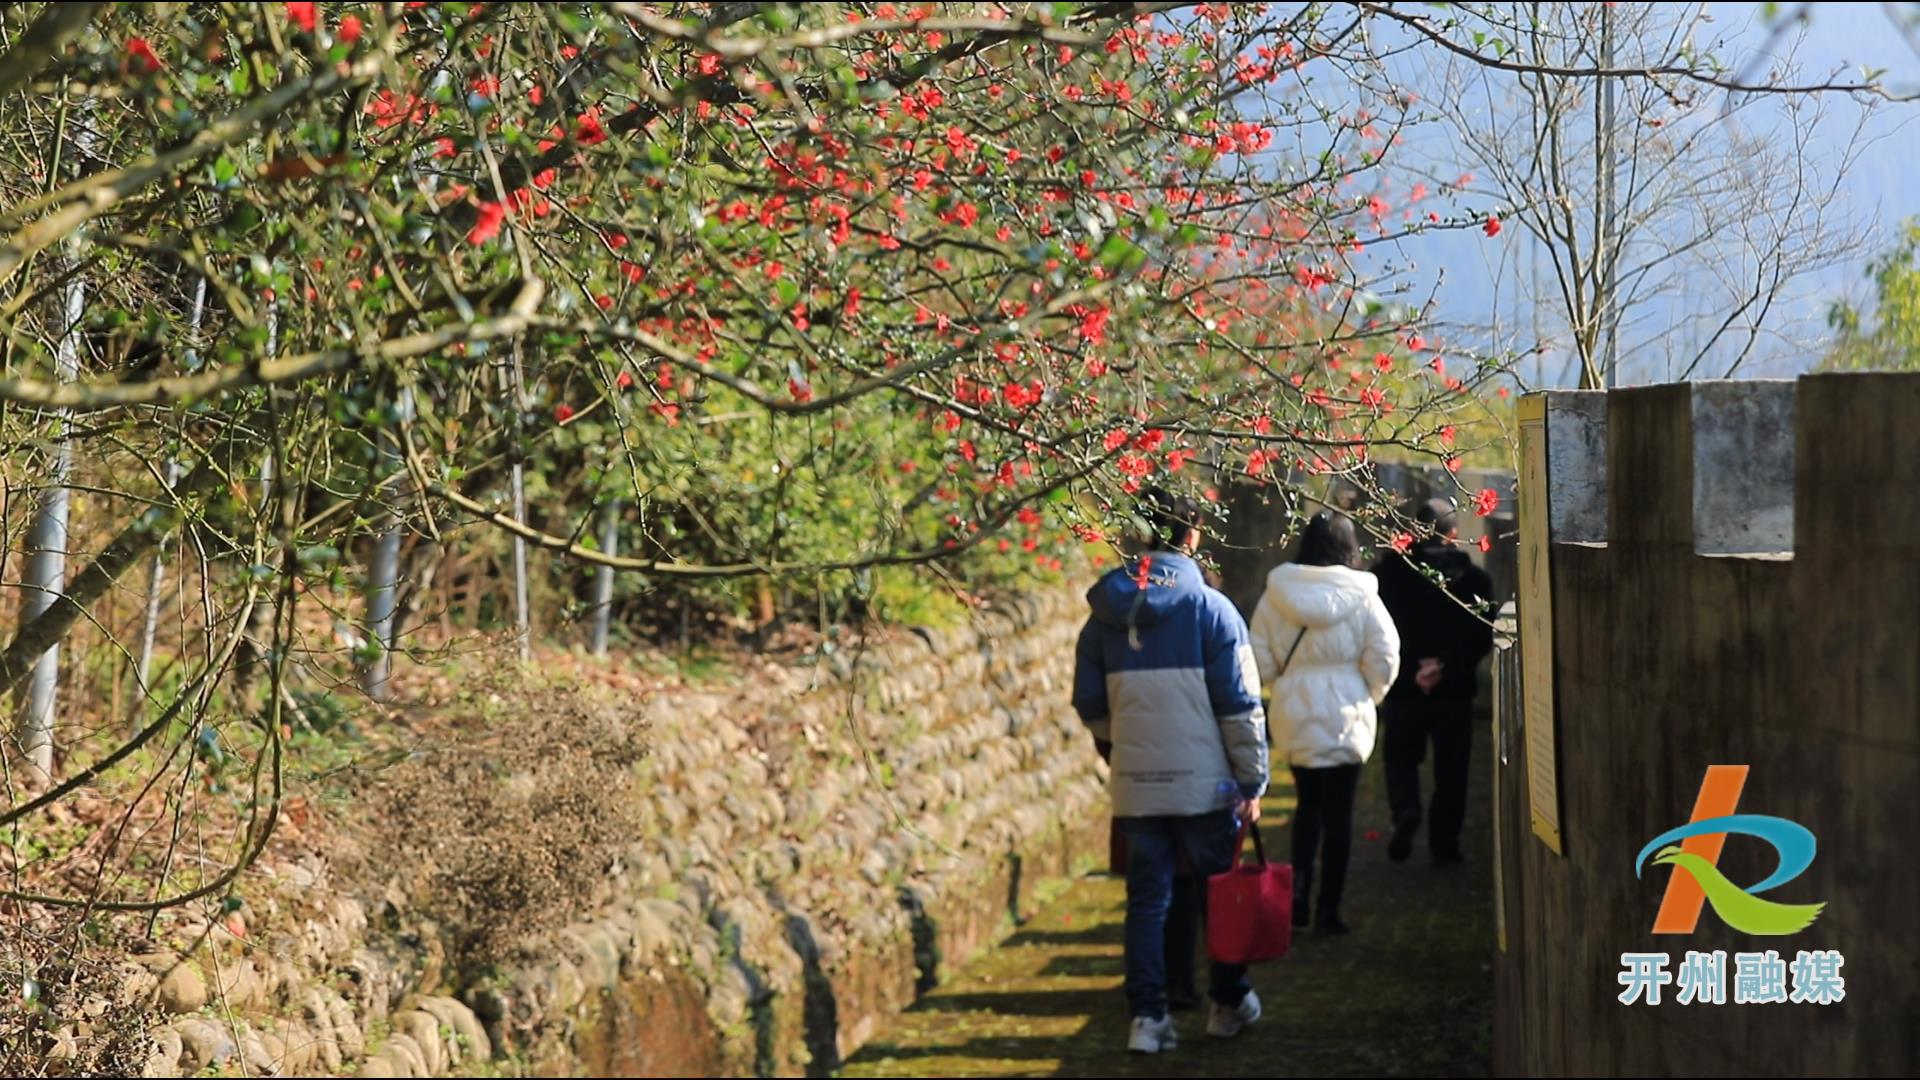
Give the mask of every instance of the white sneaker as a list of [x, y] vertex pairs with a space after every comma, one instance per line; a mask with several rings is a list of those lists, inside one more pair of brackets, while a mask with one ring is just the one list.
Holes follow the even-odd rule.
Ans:
[[1145, 1054], [1157, 1053], [1174, 1049], [1178, 1045], [1177, 1033], [1170, 1017], [1164, 1016], [1158, 1019], [1143, 1017], [1135, 1017], [1132, 1022], [1128, 1046], [1129, 1052]]
[[1238, 1036], [1244, 1028], [1258, 1020], [1262, 1014], [1261, 1005], [1256, 993], [1250, 990], [1236, 1007], [1227, 1007], [1210, 1001], [1207, 1031], [1209, 1036], [1222, 1039], [1229, 1039]]

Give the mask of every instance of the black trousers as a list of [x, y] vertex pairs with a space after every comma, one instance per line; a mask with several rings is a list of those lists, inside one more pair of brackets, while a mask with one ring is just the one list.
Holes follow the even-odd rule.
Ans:
[[1428, 821], [1430, 851], [1441, 856], [1458, 855], [1465, 808], [1473, 723], [1473, 699], [1423, 697], [1406, 700], [1389, 700], [1382, 709], [1385, 732], [1384, 761], [1390, 809], [1396, 824], [1416, 829], [1422, 819], [1420, 768], [1431, 740], [1434, 756], [1434, 788]]
[[1179, 873], [1174, 877], [1171, 901], [1168, 910], [1165, 933], [1165, 957], [1166, 985], [1169, 996], [1195, 1002], [1199, 999], [1195, 977], [1197, 956], [1199, 951], [1202, 895], [1201, 883], [1189, 873]]
[[1318, 768], [1292, 767], [1297, 799], [1292, 828], [1292, 856], [1295, 911], [1305, 911], [1315, 877], [1315, 862], [1318, 855], [1320, 888], [1315, 918], [1322, 923], [1337, 920], [1352, 847], [1354, 806], [1361, 765], [1353, 764]]

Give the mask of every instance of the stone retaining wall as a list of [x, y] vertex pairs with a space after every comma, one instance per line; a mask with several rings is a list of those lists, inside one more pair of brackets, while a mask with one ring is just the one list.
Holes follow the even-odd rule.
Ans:
[[405, 899], [356, 897], [320, 864], [283, 868], [280, 896], [306, 898], [301, 925], [242, 942], [225, 923], [206, 927], [208, 942], [186, 961], [167, 953], [127, 961], [124, 1002], [156, 998], [173, 1017], [161, 1025], [148, 1076], [194, 1075], [211, 1065], [234, 1073], [423, 1076], [485, 1071], [550, 1075], [824, 1075], [955, 965], [1033, 910], [1036, 891], [1105, 855], [1105, 772], [1068, 704], [1074, 641], [1085, 609], [1075, 595], [1028, 596], [959, 633], [901, 633], [858, 654], [850, 647], [816, 668], [757, 670], [732, 689], [664, 693], [650, 702], [651, 750], [643, 782], [646, 827], [608, 883], [606, 905], [554, 937], [534, 962], [471, 986], [448, 985], [443, 946], [430, 927], [391, 932]]

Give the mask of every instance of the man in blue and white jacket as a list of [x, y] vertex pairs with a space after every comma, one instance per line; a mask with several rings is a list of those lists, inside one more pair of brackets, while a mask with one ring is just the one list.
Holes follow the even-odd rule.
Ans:
[[[1087, 594], [1092, 613], [1079, 638], [1073, 704], [1098, 743], [1110, 744], [1111, 797], [1127, 845], [1126, 990], [1132, 1017], [1128, 1049], [1146, 1054], [1172, 1049], [1178, 1040], [1167, 1013], [1166, 930], [1177, 855], [1184, 852], [1198, 881], [1229, 869], [1235, 857], [1240, 819], [1254, 820], [1270, 774], [1258, 673], [1245, 622], [1227, 597], [1207, 586], [1194, 557], [1200, 538], [1198, 503], [1154, 489], [1144, 495], [1140, 512], [1153, 537], [1152, 549], [1104, 576]], [[1208, 1034], [1230, 1039], [1261, 1014], [1242, 965], [1211, 965]]]

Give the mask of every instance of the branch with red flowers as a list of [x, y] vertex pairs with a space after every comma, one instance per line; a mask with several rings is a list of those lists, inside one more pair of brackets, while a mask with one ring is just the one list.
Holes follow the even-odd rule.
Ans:
[[[977, 32], [1010, 37], [1031, 37], [1062, 44], [1089, 45], [1101, 39], [1063, 29], [1052, 20], [1027, 16], [1009, 19], [954, 17], [930, 17], [923, 19], [862, 19], [777, 37], [747, 38], [721, 36], [716, 26], [696, 26], [657, 14], [638, 3], [611, 3], [609, 9], [631, 19], [655, 35], [696, 46], [730, 61], [748, 60], [765, 54], [826, 48], [869, 34], [901, 32]], [[1126, 5], [1130, 7], [1173, 8], [1183, 4]]]
[[[859, 84], [862, 89], [886, 85], [901, 91], [947, 65], [1008, 41], [1065, 34], [1056, 25], [1039, 20], [1022, 19], [999, 22], [988, 20], [948, 20], [981, 24], [985, 28], [968, 37], [956, 39], [913, 63], [870, 76]], [[700, 102], [723, 106], [749, 100], [748, 94], [723, 71], [697, 76], [675, 90], [643, 85], [640, 89], [652, 107], [638, 105], [604, 123], [604, 132], [613, 135], [638, 134], [670, 108]], [[783, 51], [769, 39], [732, 40], [714, 35], [724, 20], [700, 29], [646, 12], [640, 4], [611, 3], [611, 11], [634, 18], [639, 26], [662, 39], [682, 44], [691, 42], [731, 61]], [[571, 161], [578, 152], [577, 144], [565, 140], [528, 160], [517, 158], [501, 164], [502, 181], [508, 189], [522, 186], [528, 178]], [[1181, 3], [1102, 3], [1068, 17], [1067, 23], [1073, 27], [1118, 21], [1193, 6]], [[894, 31], [936, 29], [923, 20], [889, 27]], [[801, 88], [803, 98], [818, 99], [825, 93], [816, 87]], [[848, 29], [873, 30], [879, 20], [846, 25]], [[788, 50], [826, 47], [828, 41], [810, 45], [796, 43]], [[793, 36], [796, 42], [826, 31]], [[455, 207], [456, 222], [469, 209]]]

